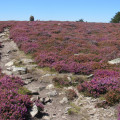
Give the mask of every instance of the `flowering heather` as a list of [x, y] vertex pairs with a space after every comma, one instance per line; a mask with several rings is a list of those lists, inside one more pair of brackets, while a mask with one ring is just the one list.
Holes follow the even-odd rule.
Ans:
[[[120, 24], [106, 23], [89, 23], [69, 22], [65, 22], [51, 21], [47, 22], [43, 21], [36, 21], [34, 22], [16, 22], [16, 24], [11, 26], [10, 32], [10, 36], [25, 53], [31, 53], [37, 62], [40, 67], [51, 67], [55, 69], [59, 72], [70, 72], [80, 74], [89, 74], [94, 72], [95, 70], [100, 69], [113, 69], [113, 66], [107, 65], [107, 61], [115, 58], [119, 57], [119, 53], [120, 45], [119, 43], [120, 39]], [[114, 67], [118, 68], [118, 65]]]
[[81, 91], [86, 91], [93, 96], [96, 97], [100, 96], [101, 94], [105, 94], [109, 91], [111, 90], [114, 91], [118, 91], [116, 92], [120, 93], [120, 85], [119, 74], [120, 76], [119, 72], [117, 72], [110, 70], [112, 71], [106, 70], [99, 70], [94, 73], [94, 77], [91, 81], [82, 83], [82, 84], [78, 86], [78, 90]]
[[27, 95], [18, 94], [18, 92], [19, 88], [23, 86], [24, 83], [18, 78], [12, 77], [11, 79], [9, 76], [5, 76], [0, 79], [0, 92], [1, 90], [0, 95], [0, 120], [4, 120], [8, 119], [13, 120], [11, 119], [16, 120], [20, 120], [27, 119], [28, 115], [29, 115], [28, 112], [28, 108], [31, 107], [32, 103], [30, 100], [30, 97]]

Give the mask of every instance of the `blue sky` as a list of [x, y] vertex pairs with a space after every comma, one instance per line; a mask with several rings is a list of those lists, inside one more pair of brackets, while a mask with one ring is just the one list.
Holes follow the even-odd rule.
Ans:
[[70, 21], [75, 21], [81, 19], [81, 18], [85, 20], [83, 21], [94, 22], [109, 22], [111, 18], [115, 15], [116, 12], [120, 11], [120, 0], [1, 0], [0, 3], [0, 21], [9, 20], [29, 20], [30, 15], [32, 15], [35, 17], [35, 21], [37, 19], [48, 21], [46, 20], [51, 20]]

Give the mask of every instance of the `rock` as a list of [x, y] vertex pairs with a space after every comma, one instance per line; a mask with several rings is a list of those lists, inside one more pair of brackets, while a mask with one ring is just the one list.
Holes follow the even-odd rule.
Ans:
[[9, 54], [13, 52], [17, 52], [17, 49], [14, 49], [7, 52]]
[[26, 65], [27, 68], [31, 70], [32, 69], [36, 68], [38, 66], [35, 64], [29, 64], [31, 65]]
[[0, 37], [5, 36], [5, 33], [0, 33]]
[[93, 110], [90, 110], [88, 114], [93, 115], [96, 113], [96, 109], [91, 109]]
[[39, 91], [41, 91], [45, 89], [45, 86], [40, 86], [39, 89]]
[[60, 102], [61, 104], [68, 103], [68, 101], [67, 97], [64, 97]]
[[87, 76], [87, 78], [91, 78], [95, 75], [91, 74]]
[[55, 118], [56, 116], [55, 112], [52, 116], [52, 118]]
[[7, 67], [13, 66], [15, 61], [16, 61], [14, 58], [13, 60], [5, 64], [5, 66], [9, 66]]
[[27, 79], [23, 82], [26, 84], [29, 84], [33, 81], [35, 80], [33, 79]]
[[73, 108], [71, 107], [66, 107], [65, 110], [65, 114], [67, 114], [69, 109]]
[[44, 77], [48, 77], [52, 75], [50, 74], [46, 74], [41, 77], [43, 78]]
[[51, 102], [51, 99], [48, 97], [47, 96], [44, 100], [44, 104], [45, 103]]
[[40, 102], [44, 103], [44, 98], [40, 98]]
[[66, 116], [62, 116], [63, 119], [66, 120], [67, 120], [67, 117]]
[[52, 100], [50, 97], [46, 97], [44, 98], [40, 98], [40, 101], [44, 104], [50, 103]]
[[39, 91], [36, 89], [30, 89], [32, 95], [39, 95]]
[[7, 69], [8, 71], [12, 71], [12, 67], [8, 67]]
[[120, 58], [115, 58], [117, 59], [114, 59], [110, 61], [107, 62], [110, 64], [119, 64], [120, 62]]
[[30, 95], [39, 95], [39, 87], [27, 87], [27, 89], [31, 92]]
[[50, 117], [49, 116], [45, 116], [41, 119], [46, 120], [50, 120]]
[[51, 76], [56, 76], [56, 74], [51, 74]]
[[34, 102], [34, 101], [39, 100], [39, 96], [32, 96], [30, 100]]
[[45, 88], [49, 90], [54, 89], [54, 85], [52, 84], [50, 84]]
[[8, 75], [12, 75], [12, 72], [10, 71], [5, 70], [3, 71], [2, 72], [2, 73]]
[[67, 78], [69, 81], [70, 83], [72, 81], [71, 77], [68, 76]]
[[57, 95], [57, 91], [55, 90], [51, 92], [48, 92], [47, 95], [50, 95], [48, 96], [53, 97]]
[[33, 106], [31, 111], [30, 114], [32, 118], [36, 116], [38, 112], [38, 109], [35, 103], [33, 103]]
[[25, 67], [14, 67], [13, 70], [13, 74], [26, 74], [27, 72], [27, 68]]
[[25, 58], [20, 60], [23, 62], [21, 63], [26, 64], [30, 64], [35, 62], [31, 59], [27, 59]]

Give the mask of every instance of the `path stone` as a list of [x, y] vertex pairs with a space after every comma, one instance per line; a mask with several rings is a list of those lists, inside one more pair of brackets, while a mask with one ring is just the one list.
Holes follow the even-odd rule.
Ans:
[[10, 71], [5, 70], [3, 71], [2, 72], [2, 73], [8, 75], [12, 75], [12, 72]]
[[13, 70], [13, 74], [26, 74], [27, 72], [27, 68], [25, 67], [14, 67]]
[[5, 64], [5, 66], [9, 67], [13, 66], [15, 61], [16, 61], [14, 58], [13, 60]]
[[21, 63], [26, 64], [31, 64], [35, 62], [31, 59], [24, 58], [20, 60], [23, 62]]
[[53, 84], [49, 84], [46, 88], [46, 89], [50, 90], [55, 88]]
[[57, 91], [55, 90], [47, 93], [48, 96], [53, 97], [57, 95]]
[[68, 103], [68, 101], [67, 97], [64, 97], [60, 102], [61, 104]]
[[34, 115], [37, 115], [38, 111], [38, 109], [35, 103], [34, 103], [31, 111], [30, 114], [32, 118], [36, 116]]

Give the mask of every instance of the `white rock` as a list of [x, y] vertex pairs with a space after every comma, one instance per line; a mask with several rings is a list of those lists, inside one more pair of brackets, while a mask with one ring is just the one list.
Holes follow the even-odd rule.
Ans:
[[48, 96], [53, 97], [57, 95], [57, 91], [55, 90], [51, 92], [48, 92], [47, 95], [50, 95]]
[[27, 72], [27, 68], [25, 67], [13, 67], [13, 73], [17, 74], [15, 73], [19, 74], [18, 73], [22, 74], [26, 74]]
[[43, 78], [44, 77], [48, 77], [52, 75], [50, 74], [46, 74], [41, 77]]
[[68, 76], [67, 78], [69, 81], [70, 83], [72, 81], [71, 77]]
[[27, 59], [25, 58], [20, 60], [23, 62], [21, 63], [26, 64], [30, 64], [35, 62], [31, 59]]
[[50, 102], [52, 100], [48, 97], [47, 96], [44, 100], [45, 103]]
[[39, 88], [35, 87], [37, 88], [31, 88], [33, 89], [29, 88], [27, 89], [32, 92], [30, 93], [33, 95], [39, 95]]
[[43, 120], [50, 120], [50, 117], [49, 116], [45, 116], [44, 115]]
[[35, 103], [33, 103], [33, 105], [32, 109], [30, 113], [31, 117], [35, 117], [36, 114], [37, 116], [38, 110], [38, 109]]
[[65, 110], [65, 114], [67, 114], [69, 109], [73, 108], [71, 107], [66, 107]]
[[54, 85], [52, 84], [50, 84], [45, 88], [49, 90], [54, 89]]
[[12, 72], [10, 71], [5, 70], [3, 71], [2, 72], [2, 73], [8, 75], [12, 75]]
[[68, 101], [67, 97], [64, 97], [60, 102], [61, 104], [68, 103]]
[[110, 64], [116, 64], [120, 63], [120, 58], [115, 58], [117, 59], [114, 59], [110, 61], [107, 62]]
[[5, 64], [5, 66], [9, 66], [7, 67], [13, 66], [15, 61], [16, 61], [14, 58], [13, 60]]

